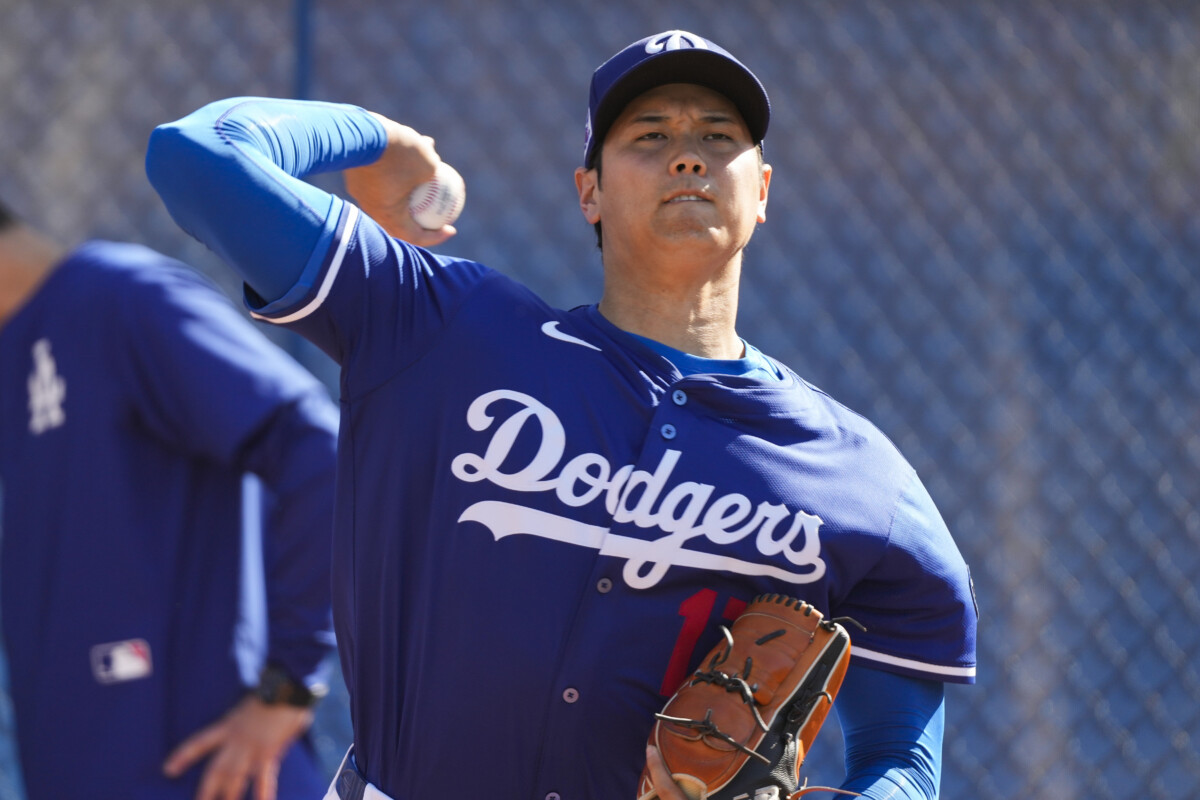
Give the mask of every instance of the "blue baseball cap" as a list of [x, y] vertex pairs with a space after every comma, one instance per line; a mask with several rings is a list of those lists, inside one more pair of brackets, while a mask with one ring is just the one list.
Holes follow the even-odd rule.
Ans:
[[683, 30], [671, 30], [642, 39], [620, 51], [595, 70], [591, 81], [588, 118], [585, 133], [584, 166], [590, 169], [608, 130], [630, 101], [648, 90], [668, 83], [688, 83], [702, 85], [722, 94], [735, 104], [748, 127], [756, 145], [761, 143], [767, 130], [770, 114], [770, 103], [763, 85], [751, 71], [730, 53], [707, 39]]

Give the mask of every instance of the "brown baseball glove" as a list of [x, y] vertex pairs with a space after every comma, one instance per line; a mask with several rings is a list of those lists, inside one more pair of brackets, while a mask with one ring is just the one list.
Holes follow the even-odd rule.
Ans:
[[[659, 750], [667, 769], [690, 800], [790, 800], [808, 792], [841, 790], [805, 786], [799, 770], [833, 703], [849, 664], [850, 638], [840, 620], [828, 620], [811, 605], [782, 595], [769, 594], [756, 597], [729, 629], [722, 628], [726, 639], [716, 646], [664, 707], [648, 739]], [[638, 800], [650, 800], [659, 796], [645, 768], [639, 781]]]

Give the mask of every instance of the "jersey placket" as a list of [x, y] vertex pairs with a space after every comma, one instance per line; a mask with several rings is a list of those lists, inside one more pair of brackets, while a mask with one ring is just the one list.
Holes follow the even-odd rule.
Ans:
[[[625, 669], [632, 667], [652, 690], [651, 703], [659, 703], [657, 691], [666, 662], [629, 665], [624, 641], [616, 640], [616, 632], [636, 626], [627, 619], [621, 622], [622, 609], [645, 602], [629, 581], [637, 542], [652, 541], [666, 534], [650, 524], [654, 511], [671, 484], [670, 472], [687, 443], [687, 431], [694, 429], [694, 408], [688, 408], [689, 397], [684, 380], [667, 391], [651, 418], [638, 457], [619, 492], [609, 530], [582, 595], [551, 691], [544, 741], [545, 746], [533, 796], [550, 800], [574, 800], [598, 795], [600, 787], [587, 783], [587, 776], [611, 775], [611, 769], [581, 769], [580, 759], [586, 759], [588, 751], [595, 750], [598, 758], [612, 758], [612, 747], [592, 743], [612, 742], [612, 735], [596, 722], [608, 718], [612, 711], [605, 698], [616, 672], [608, 665], [622, 663]], [[640, 635], [662, 640], [669, 654], [675, 631], [639, 631]], [[619, 743], [618, 748], [640, 756], [643, 741]], [[652, 711], [646, 711], [645, 728], [648, 733], [653, 722]], [[635, 777], [641, 762], [627, 765]], [[643, 568], [655, 569], [653, 562]]]

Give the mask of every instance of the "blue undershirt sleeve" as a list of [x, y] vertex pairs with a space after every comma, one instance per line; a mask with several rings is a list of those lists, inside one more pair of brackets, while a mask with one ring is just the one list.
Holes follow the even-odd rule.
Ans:
[[853, 664], [848, 669], [835, 704], [845, 741], [847, 780], [840, 788], [861, 793], [864, 800], [937, 800], [939, 792], [944, 721], [944, 684]]
[[157, 127], [150, 136], [146, 159], [147, 176], [176, 222], [232, 266], [263, 301], [278, 300], [303, 281], [314, 279], [328, 247], [343, 203], [340, 198], [301, 179], [305, 176], [368, 164], [378, 159], [386, 146], [386, 133], [380, 121], [358, 106], [310, 101], [239, 97], [212, 103], [177, 121]]

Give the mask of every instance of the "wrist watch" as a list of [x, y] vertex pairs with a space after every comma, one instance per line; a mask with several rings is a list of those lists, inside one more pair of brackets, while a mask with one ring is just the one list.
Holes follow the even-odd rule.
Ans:
[[302, 683], [296, 681], [283, 669], [274, 665], [267, 665], [261, 671], [258, 685], [254, 690], [255, 696], [266, 705], [286, 705], [303, 708], [309, 708], [316, 704], [324, 692], [314, 691]]

